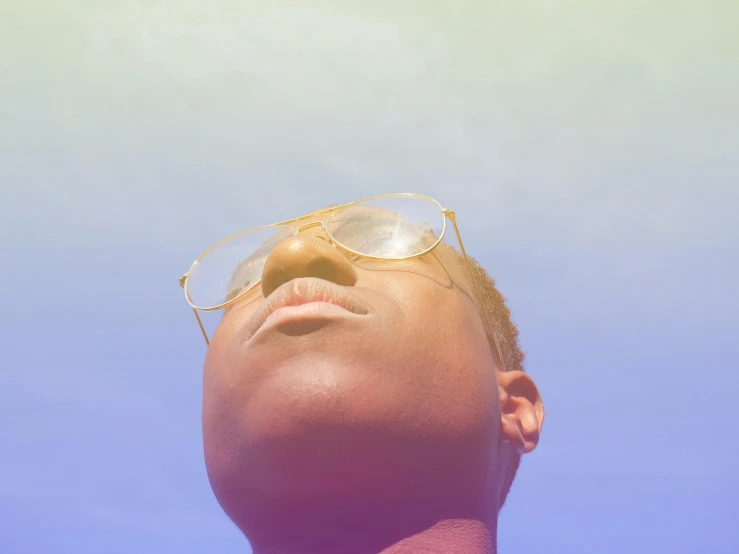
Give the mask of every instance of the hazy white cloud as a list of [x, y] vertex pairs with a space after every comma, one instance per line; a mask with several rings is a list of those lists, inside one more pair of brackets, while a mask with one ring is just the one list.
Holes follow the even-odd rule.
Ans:
[[[15, 47], [28, 55], [30, 63], [14, 68], [15, 85], [10, 87], [15, 136], [7, 138], [5, 173], [13, 195], [30, 210], [31, 235], [43, 233], [43, 224], [65, 223], [66, 234], [85, 241], [110, 240], [209, 241], [247, 225], [288, 217], [329, 202], [354, 199], [380, 191], [424, 191], [465, 213], [467, 227], [535, 242], [543, 235], [578, 246], [617, 239], [629, 245], [652, 240], [670, 242], [690, 235], [695, 221], [729, 230], [707, 214], [721, 204], [695, 210], [698, 187], [728, 203], [738, 195], [730, 185], [738, 170], [731, 145], [737, 143], [736, 106], [732, 100], [739, 78], [722, 41], [737, 42], [715, 14], [696, 6], [672, 5], [667, 21], [655, 5], [629, 3], [611, 7], [530, 2], [506, 6], [475, 2], [436, 8], [421, 3], [363, 6], [334, 2], [281, 4], [223, 2], [216, 5], [189, 2], [96, 4], [19, 13]], [[8, 215], [2, 233], [13, 233], [25, 225], [16, 212]]]

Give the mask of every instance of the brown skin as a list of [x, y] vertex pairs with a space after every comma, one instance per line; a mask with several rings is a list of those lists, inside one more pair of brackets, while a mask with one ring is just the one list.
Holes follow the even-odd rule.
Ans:
[[[255, 553], [362, 553], [446, 552], [487, 553], [495, 551], [498, 515], [506, 466], [536, 446], [543, 421], [543, 405], [532, 379], [522, 371], [499, 372], [466, 275], [450, 248], [443, 245], [422, 258], [400, 261], [351, 260], [327, 242], [319, 228], [281, 242], [268, 257], [260, 284], [229, 309], [211, 340], [204, 367], [203, 429], [207, 469], [213, 490], [225, 511], [250, 540]], [[364, 313], [320, 313], [269, 320], [254, 336], [252, 318], [266, 298], [273, 300], [291, 291], [299, 295], [325, 289], [349, 294]]]

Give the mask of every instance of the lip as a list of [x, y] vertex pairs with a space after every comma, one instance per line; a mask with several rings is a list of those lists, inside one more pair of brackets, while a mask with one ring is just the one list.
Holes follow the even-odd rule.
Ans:
[[315, 278], [297, 278], [283, 284], [265, 299], [252, 317], [246, 329], [246, 341], [250, 340], [264, 325], [268, 320], [275, 323], [282, 322], [292, 319], [307, 318], [330, 318], [339, 315], [343, 312], [360, 316], [370, 314], [369, 309], [354, 295], [347, 288], [326, 280]]

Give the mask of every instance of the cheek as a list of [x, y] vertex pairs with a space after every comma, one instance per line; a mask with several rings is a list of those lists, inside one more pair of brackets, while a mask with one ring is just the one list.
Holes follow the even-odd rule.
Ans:
[[252, 306], [246, 304], [236, 307], [227, 313], [212, 336], [205, 358], [203, 370], [203, 429], [205, 439], [225, 433], [238, 432], [237, 417], [239, 412], [233, 407], [245, 401], [245, 397], [253, 387], [253, 383], [243, 383], [249, 374], [240, 370], [244, 362], [239, 351], [239, 334], [255, 310], [256, 304]]
[[440, 287], [437, 283], [422, 278], [413, 283], [387, 287], [388, 291], [402, 309], [407, 330], [414, 335], [414, 341], [434, 352], [460, 360], [473, 359], [482, 364], [493, 363], [489, 358], [489, 348], [484, 326], [472, 301], [455, 288]]
[[456, 290], [420, 284], [413, 287], [398, 288], [392, 292], [400, 305], [404, 306], [405, 328], [399, 329], [395, 339], [397, 346], [404, 346], [408, 356], [407, 369], [413, 368], [414, 376], [408, 393], [423, 396], [415, 403], [426, 410], [424, 416], [438, 423], [443, 421], [453, 433], [466, 426], [470, 432], [495, 433], [498, 427], [498, 390], [493, 360], [485, 329], [472, 302]]
[[236, 341], [241, 319], [238, 313], [231, 312], [225, 316], [211, 337], [209, 346], [206, 353], [203, 370], [203, 392], [204, 408], [208, 407], [208, 403], [217, 403], [221, 401], [220, 397], [224, 396], [233, 385], [233, 371], [228, 369], [234, 366], [233, 346]]

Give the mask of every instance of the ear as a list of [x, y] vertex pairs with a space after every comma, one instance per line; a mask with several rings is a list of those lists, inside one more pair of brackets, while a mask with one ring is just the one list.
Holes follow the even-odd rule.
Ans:
[[531, 451], [537, 446], [544, 419], [544, 407], [537, 388], [530, 376], [522, 371], [509, 371], [497, 373], [500, 400], [501, 418], [501, 439], [509, 443], [518, 454], [523, 454]]

